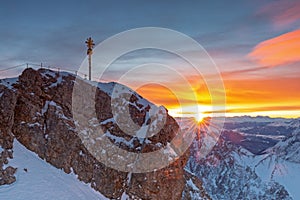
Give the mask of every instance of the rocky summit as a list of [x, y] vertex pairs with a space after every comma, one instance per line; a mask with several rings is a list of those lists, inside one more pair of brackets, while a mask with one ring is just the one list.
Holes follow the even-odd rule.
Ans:
[[[9, 164], [14, 155], [14, 140], [18, 141], [29, 150], [36, 153], [39, 157], [58, 169], [62, 169], [66, 173], [75, 173], [79, 180], [89, 184], [104, 196], [110, 199], [120, 199], [125, 193], [128, 199], [210, 199], [203, 188], [200, 179], [185, 169], [190, 156], [190, 151], [188, 150], [174, 162], [161, 169], [157, 169], [149, 172], [139, 173], [118, 170], [114, 167], [109, 167], [99, 160], [86, 144], [84, 145], [82, 136], [89, 128], [100, 127], [111, 143], [121, 149], [138, 154], [152, 152], [169, 145], [171, 140], [176, 136], [178, 125], [172, 117], [166, 114], [165, 122], [159, 132], [145, 140], [133, 135], [128, 135], [118, 126], [112, 113], [114, 104], [122, 108], [127, 104], [132, 121], [137, 125], [159, 123], [148, 116], [151, 111], [163, 109], [155, 106], [137, 94], [133, 92], [129, 98], [121, 97], [118, 102], [111, 104], [111, 97], [114, 86], [127, 87], [116, 83], [97, 83], [77, 78], [71, 74], [63, 72], [56, 72], [45, 69], [36, 70], [28, 68], [17, 78], [0, 80], [0, 185], [6, 185], [13, 184], [16, 180], [15, 174], [18, 169]], [[84, 117], [90, 122], [85, 129], [80, 129], [76, 126], [78, 122], [73, 118], [72, 96], [74, 84], [80, 84], [84, 86], [84, 90], [95, 90], [95, 103], [96, 119], [89, 119], [88, 115]], [[84, 111], [91, 109], [84, 107], [85, 95], [83, 91], [81, 98]], [[97, 138], [89, 142], [97, 142]]]

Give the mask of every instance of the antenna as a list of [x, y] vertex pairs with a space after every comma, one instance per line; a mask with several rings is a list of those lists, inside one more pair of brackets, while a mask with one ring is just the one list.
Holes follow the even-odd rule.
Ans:
[[86, 43], [88, 48], [87, 51], [89, 66], [89, 80], [91, 80], [91, 66], [92, 68], [91, 64], [92, 66], [91, 60], [93, 52], [93, 48], [95, 44], [94, 43], [91, 37], [90, 37], [84, 42]]

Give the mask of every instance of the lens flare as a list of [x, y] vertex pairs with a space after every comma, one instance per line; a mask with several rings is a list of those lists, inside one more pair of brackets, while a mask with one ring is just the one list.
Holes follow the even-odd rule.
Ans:
[[195, 114], [194, 119], [196, 122], [196, 123], [200, 124], [203, 120], [205, 116], [204, 115], [202, 112], [199, 112]]

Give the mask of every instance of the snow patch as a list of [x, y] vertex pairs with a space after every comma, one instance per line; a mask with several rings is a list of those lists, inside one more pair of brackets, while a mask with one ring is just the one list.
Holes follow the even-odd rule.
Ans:
[[14, 83], [15, 85], [18, 81], [18, 78], [6, 78], [8, 79], [4, 79], [0, 80], [0, 85], [4, 85], [6, 87], [10, 89], [14, 89], [13, 86]]
[[200, 191], [198, 187], [195, 185], [191, 179], [190, 179], [187, 181], [187, 185], [191, 187], [194, 191]]
[[121, 200], [130, 200], [130, 198], [124, 191], [121, 197]]

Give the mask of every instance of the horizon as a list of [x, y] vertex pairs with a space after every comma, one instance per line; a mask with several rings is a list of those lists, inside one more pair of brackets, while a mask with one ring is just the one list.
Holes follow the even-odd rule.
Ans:
[[[281, 119], [300, 119], [300, 116], [290, 116], [270, 115], [262, 115], [254, 113], [250, 114], [241, 113], [237, 114], [233, 113], [228, 115], [228, 113], [225, 113], [225, 118], [234, 118], [236, 117], [241, 118], [245, 117], [254, 118], [262, 118]], [[194, 113], [185, 115], [174, 113], [174, 109], [170, 111], [167, 107], [168, 111], [168, 114], [175, 118], [191, 118], [198, 119], [196, 118]], [[41, 68], [27, 67], [36, 70], [41, 69], [52, 70], [50, 71], [61, 73], [67, 73], [76, 76], [75, 74], [75, 70], [74, 72], [61, 70], [57, 68], [51, 68], [49, 65], [49, 68]], [[18, 78], [19, 75], [22, 75], [20, 74], [18, 74], [18, 75], [10, 77], [2, 78], [0, 76], [0, 81], [3, 80], [9, 79], [13, 79]], [[205, 115], [203, 115], [199, 121], [201, 121], [207, 118], [211, 118], [211, 116]], [[92, 82], [104, 83], [108, 83], [115, 82], [115, 81], [108, 82], [102, 81], [92, 80]], [[87, 78], [85, 78], [81, 76], [78, 75], [78, 76], [87, 81], [88, 81]], [[153, 103], [150, 99], [146, 99], [149, 101], [152, 103]], [[154, 103], [155, 105], [160, 106], [159, 104]], [[217, 116], [214, 118], [218, 118]], [[27, 69], [26, 67], [24, 70]], [[144, 96], [141, 97], [145, 98]], [[121, 84], [123, 83], [118, 83]]]
[[[217, 2], [213, 4], [197, 2], [193, 5], [177, 1], [171, 4], [165, 2], [157, 3], [140, 3], [136, 1], [130, 1], [121, 9], [108, 2], [91, 1], [87, 4], [76, 2], [64, 2], [54, 1], [45, 3], [54, 12], [49, 16], [43, 10], [44, 4], [37, 1], [17, 2], [7, 2], [0, 7], [1, 24], [4, 28], [0, 32], [1, 41], [0, 50], [2, 57], [0, 61], [0, 78], [19, 75], [21, 71], [17, 68], [4, 71], [2, 70], [24, 63], [41, 63], [45, 66], [51, 66], [76, 71], [86, 58], [85, 39], [91, 36], [97, 45], [116, 34], [130, 29], [142, 27], [162, 27], [178, 31], [192, 38], [201, 45], [213, 60], [217, 67], [223, 80], [226, 94], [226, 110], [216, 110], [211, 108], [211, 96], [204, 78], [188, 70], [186, 62], [167, 52], [150, 50], [133, 51], [121, 56], [113, 62], [100, 81], [118, 81], [131, 67], [144, 65], [146, 63], [161, 63], [172, 66], [184, 76], [191, 85], [194, 94], [188, 93], [180, 81], [166, 71], [154, 70], [147, 70], [136, 79], [120, 82], [133, 89], [137, 83], [144, 86], [137, 88], [137, 92], [150, 101], [158, 105], [164, 105], [173, 117], [183, 116], [188, 117], [192, 116], [198, 118], [208, 117], [215, 113], [226, 112], [226, 117], [243, 116], [268, 116], [274, 118], [300, 118], [300, 67], [300, 14], [300, 2], [294, 1], [264, 1]], [[175, 88], [184, 97], [180, 105], [175, 93], [162, 84], [148, 84], [146, 80], [151, 80], [158, 77]], [[211, 73], [208, 62], [204, 59], [202, 73], [207, 75], [209, 80], [214, 80], [218, 74]], [[192, 54], [194, 50], [187, 47], [186, 51]], [[164, 16], [155, 14], [155, 12], [164, 13]], [[196, 102], [191, 96], [196, 95]], [[188, 111], [183, 113], [182, 108]], [[96, 67], [100, 63], [94, 63]]]

